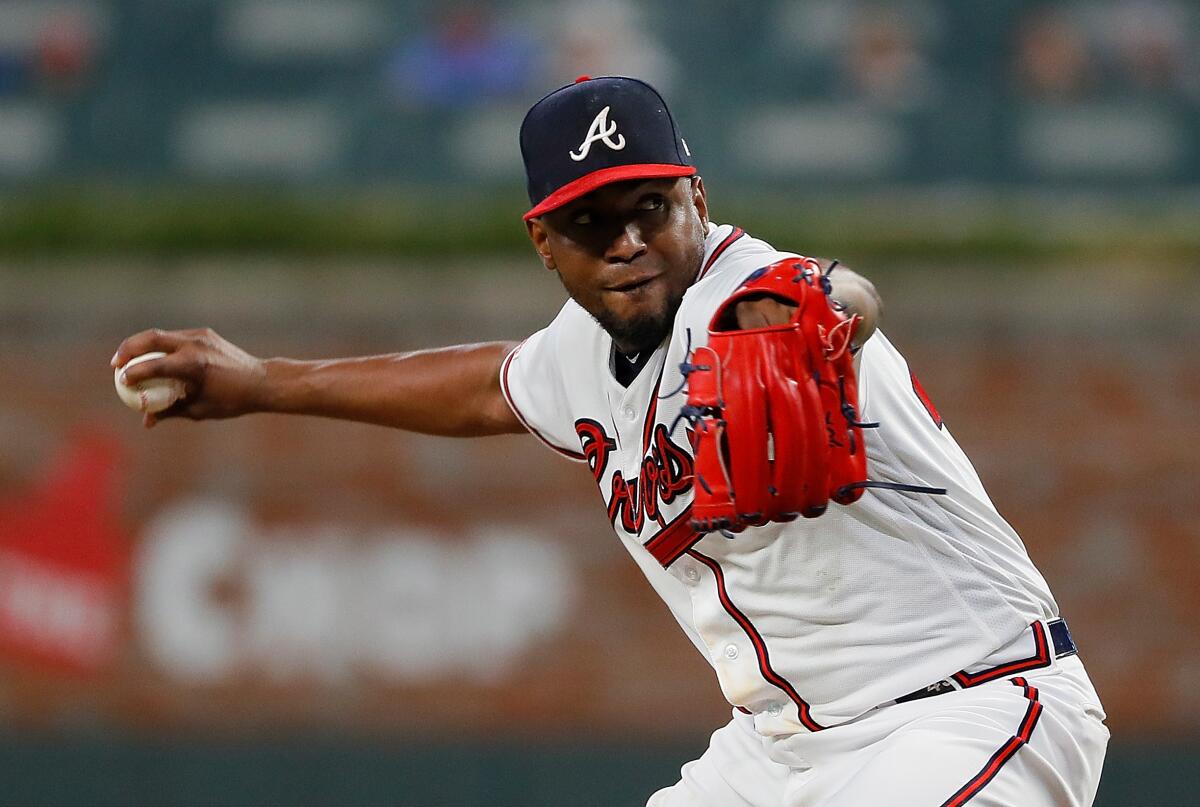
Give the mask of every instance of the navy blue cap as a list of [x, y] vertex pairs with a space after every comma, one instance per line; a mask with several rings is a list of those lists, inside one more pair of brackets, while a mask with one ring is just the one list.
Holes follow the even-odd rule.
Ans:
[[536, 103], [525, 116], [520, 129], [520, 144], [525, 167], [531, 208], [524, 216], [525, 220], [539, 216], [611, 182], [635, 179], [690, 176], [696, 173], [691, 156], [661, 95], [647, 83], [631, 77], [583, 77], [549, 94]]

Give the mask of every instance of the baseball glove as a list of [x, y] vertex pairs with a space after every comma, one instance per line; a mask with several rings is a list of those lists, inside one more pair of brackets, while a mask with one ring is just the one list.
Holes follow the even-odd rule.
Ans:
[[[691, 526], [699, 532], [738, 532], [748, 526], [822, 515], [830, 500], [846, 505], [858, 500], [866, 483], [866, 458], [861, 429], [856, 410], [857, 387], [850, 346], [859, 317], [846, 317], [830, 296], [830, 283], [815, 260], [801, 257], [782, 260], [754, 272], [718, 309], [710, 322], [708, 346], [695, 349], [683, 369], [687, 377], [687, 403], [682, 414], [690, 421], [695, 462], [694, 499]], [[764, 296], [779, 298], [797, 306], [786, 325], [738, 330], [733, 308], [741, 301]]]

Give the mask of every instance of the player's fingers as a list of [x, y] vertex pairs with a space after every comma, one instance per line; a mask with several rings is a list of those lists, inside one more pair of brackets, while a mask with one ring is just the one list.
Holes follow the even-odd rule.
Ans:
[[771, 298], [763, 298], [741, 302], [736, 308], [736, 318], [740, 329], [745, 330], [769, 327], [786, 324], [790, 321], [797, 306]]
[[170, 331], [154, 328], [137, 333], [123, 340], [111, 360], [111, 366], [116, 367], [124, 366], [131, 359], [148, 352], [159, 351], [170, 353], [178, 349], [189, 338], [188, 334], [182, 331]]
[[754, 304], [749, 302], [740, 304], [736, 310], [736, 317], [739, 330], [748, 330], [760, 328], [765, 326], [766, 320], [756, 305], [757, 300]]
[[126, 369], [119, 375], [119, 380], [127, 386], [133, 386], [142, 381], [152, 378], [176, 378], [198, 385], [202, 378], [207, 363], [199, 350], [183, 347], [162, 357], [141, 362]]
[[765, 328], [779, 323], [775, 322], [771, 314], [772, 309], [760, 304], [760, 305], [754, 308], [748, 318], [746, 328]]
[[191, 413], [192, 405], [185, 398], [176, 402], [166, 409], [147, 415], [152, 421], [146, 425], [149, 427], [160, 421], [173, 418], [189, 418], [194, 420], [198, 418]]
[[796, 306], [773, 299], [768, 299], [764, 301], [764, 305], [759, 309], [770, 325], [785, 325], [790, 321], [796, 308]]

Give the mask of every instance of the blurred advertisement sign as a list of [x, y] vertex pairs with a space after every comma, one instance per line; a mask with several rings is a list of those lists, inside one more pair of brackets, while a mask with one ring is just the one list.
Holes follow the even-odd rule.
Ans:
[[[587, 465], [565, 463], [528, 436], [453, 441], [324, 420], [262, 416], [211, 424], [165, 423], [149, 432], [114, 398], [107, 356], [133, 321], [226, 322], [282, 352], [315, 356], [381, 352], [439, 341], [449, 328], [474, 327], [470, 340], [531, 331], [549, 309], [537, 291], [510, 286], [511, 264], [427, 276], [349, 262], [280, 279], [276, 262], [247, 261], [220, 272], [205, 258], [167, 283], [157, 262], [109, 274], [85, 262], [44, 273], [38, 263], [1, 270], [0, 431], [0, 720], [11, 726], [90, 734], [124, 728], [148, 737], [300, 737], [309, 732], [428, 739], [700, 737], [729, 718], [711, 671], [613, 533]], [[1161, 345], [1196, 343], [1198, 279], [1115, 261], [1110, 271], [1045, 266], [1014, 279], [986, 272], [913, 269], [887, 290], [895, 337], [1056, 593], [1118, 737], [1193, 732], [1200, 707], [1200, 588], [1193, 584], [1200, 548], [1195, 446], [1200, 443], [1200, 350], [1161, 350]], [[97, 439], [68, 437], [82, 418], [120, 439], [120, 455]]]
[[39, 668], [88, 673], [99, 671], [113, 660], [120, 646], [119, 626], [124, 608], [127, 561], [126, 542], [116, 528], [109, 507], [113, 470], [117, 455], [114, 445], [99, 438], [79, 437], [39, 486], [0, 504], [0, 658]]
[[146, 526], [135, 563], [135, 618], [144, 652], [167, 677], [187, 684], [214, 684], [248, 674], [270, 683], [336, 685], [364, 676], [384, 685], [426, 684], [450, 676], [488, 685], [506, 679], [532, 645], [566, 629], [577, 582], [563, 546], [521, 531], [487, 528], [453, 538], [401, 525], [365, 532], [337, 524], [269, 528], [253, 522], [247, 512], [218, 500], [196, 500], [170, 505]]

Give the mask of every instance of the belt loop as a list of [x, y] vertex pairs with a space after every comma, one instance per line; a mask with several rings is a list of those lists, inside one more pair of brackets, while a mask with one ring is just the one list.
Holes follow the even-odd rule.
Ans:
[[1053, 657], [1057, 659], [1077, 654], [1078, 650], [1065, 620], [1060, 617], [1046, 623], [1047, 630], [1051, 640]]

